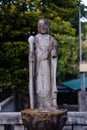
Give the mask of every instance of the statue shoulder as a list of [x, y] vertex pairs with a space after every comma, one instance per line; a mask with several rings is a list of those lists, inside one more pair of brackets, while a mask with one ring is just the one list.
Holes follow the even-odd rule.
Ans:
[[35, 39], [40, 39], [38, 38], [42, 35], [40, 34], [36, 34], [35, 37]]
[[39, 44], [39, 42], [40, 34], [36, 34], [38, 35], [35, 35], [35, 47], [36, 49]]
[[58, 44], [58, 42], [53, 36], [49, 36], [51, 37], [51, 42], [52, 46], [56, 46], [57, 48]]

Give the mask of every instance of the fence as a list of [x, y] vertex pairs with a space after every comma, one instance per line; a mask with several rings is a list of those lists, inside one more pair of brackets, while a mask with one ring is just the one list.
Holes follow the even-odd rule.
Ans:
[[22, 122], [21, 117], [21, 113], [19, 112], [3, 112], [5, 113], [1, 112], [0, 115], [0, 130], [10, 130], [8, 129], [15, 130], [25, 130], [25, 129]]
[[[0, 103], [0, 130], [26, 130], [28, 129], [24, 128], [23, 123], [21, 119], [21, 112], [14, 112], [15, 110], [15, 101], [13, 96], [12, 96], [8, 98], [7, 99]], [[73, 111], [75, 112], [68, 112], [67, 115], [67, 119], [66, 126], [61, 130], [87, 130], [87, 112], [79, 112]]]
[[9, 97], [0, 103], [0, 112], [14, 112], [15, 110], [15, 100], [14, 96], [11, 96]]
[[77, 112], [73, 111], [75, 112], [68, 112], [67, 115], [67, 119], [66, 126], [62, 129], [65, 130], [87, 130], [87, 112]]
[[[21, 112], [3, 112], [5, 113], [1, 112], [0, 115], [0, 130], [26, 130], [26, 128], [24, 128], [23, 123], [21, 119]], [[65, 130], [87, 130], [87, 112], [68, 112], [67, 117], [68, 117], [67, 120], [66, 126], [62, 129]], [[11, 128], [10, 129], [6, 126], [8, 125], [9, 127], [9, 124]]]

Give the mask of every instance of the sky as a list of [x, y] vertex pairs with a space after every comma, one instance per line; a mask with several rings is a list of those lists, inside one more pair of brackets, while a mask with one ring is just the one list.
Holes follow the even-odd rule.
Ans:
[[[87, 22], [87, 18], [83, 17], [81, 18], [81, 22]], [[86, 7], [87, 5], [87, 0], [82, 0], [82, 2], [80, 3], [83, 3]], [[86, 12], [87, 10], [87, 9], [85, 10]]]
[[87, 7], [87, 0], [82, 0], [82, 4], [83, 2]]

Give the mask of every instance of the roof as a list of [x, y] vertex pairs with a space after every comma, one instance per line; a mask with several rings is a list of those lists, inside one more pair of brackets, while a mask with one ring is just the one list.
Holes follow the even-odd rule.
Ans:
[[[65, 81], [67, 82], [62, 82], [61, 85], [62, 85], [69, 88], [73, 90], [80, 90], [81, 88], [81, 86], [80, 79], [73, 79], [75, 80]], [[87, 78], [85, 78], [85, 83], [87, 89]]]
[[69, 89], [65, 87], [57, 87], [58, 93], [69, 93]]

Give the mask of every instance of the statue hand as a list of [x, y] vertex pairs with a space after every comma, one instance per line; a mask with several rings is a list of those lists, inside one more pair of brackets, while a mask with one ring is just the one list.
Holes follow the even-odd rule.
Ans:
[[51, 51], [51, 55], [53, 58], [57, 57], [57, 52], [55, 48]]
[[29, 56], [29, 61], [33, 61], [32, 62], [34, 61], [34, 57], [33, 53], [30, 53]]

